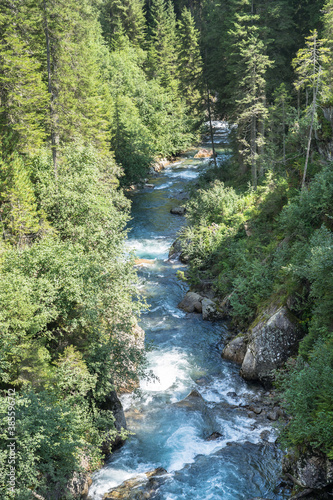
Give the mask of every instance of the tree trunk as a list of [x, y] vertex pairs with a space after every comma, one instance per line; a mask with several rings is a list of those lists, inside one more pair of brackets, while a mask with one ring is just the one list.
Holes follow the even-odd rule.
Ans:
[[257, 187], [257, 172], [256, 151], [257, 128], [256, 118], [255, 114], [252, 114], [251, 121], [251, 146], [250, 144], [251, 152], [251, 164], [252, 180], [253, 186], [256, 191]]
[[217, 168], [216, 156], [215, 149], [214, 139], [211, 114], [210, 100], [210, 96], [208, 86], [207, 88], [207, 106], [209, 118], [210, 129], [211, 143], [212, 141], [213, 156], [215, 168]]
[[282, 104], [283, 122], [282, 127], [283, 125], [283, 164], [285, 168], [286, 166], [286, 127], [285, 108], [285, 101], [283, 98]]

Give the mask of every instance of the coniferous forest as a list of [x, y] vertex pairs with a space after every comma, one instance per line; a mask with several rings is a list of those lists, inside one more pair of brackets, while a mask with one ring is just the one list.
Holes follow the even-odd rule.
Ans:
[[[98, 469], [117, 442], [126, 439], [128, 431], [115, 426], [115, 390], [135, 388], [147, 365], [138, 320], [145, 307], [133, 256], [128, 254], [126, 246], [131, 205], [130, 188], [149, 176], [153, 165], [162, 159], [171, 159], [200, 143], [209, 119], [233, 123], [226, 154], [218, 157], [191, 188], [186, 207], [186, 222], [178, 237], [188, 268], [178, 276], [196, 291], [206, 282], [223, 305], [233, 335], [247, 336], [271, 306], [286, 307], [302, 333], [298, 348], [270, 379], [258, 379], [267, 387], [274, 386], [289, 422], [279, 425], [279, 445], [290, 454], [321, 453], [333, 471], [333, 113], [333, 0], [42, 0], [2, 0], [0, 10], [0, 375], [0, 497], [19, 500], [80, 498], [80, 492], [68, 486], [72, 481]], [[10, 489], [11, 466], [8, 428], [15, 430], [15, 489]], [[9, 410], [15, 398], [15, 421]]]

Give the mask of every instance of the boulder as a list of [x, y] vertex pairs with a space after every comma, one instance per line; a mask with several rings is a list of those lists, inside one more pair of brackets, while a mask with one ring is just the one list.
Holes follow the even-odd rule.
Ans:
[[178, 206], [173, 208], [170, 210], [170, 213], [175, 215], [179, 215], [181, 216], [185, 214], [186, 210], [186, 208], [182, 206]]
[[290, 356], [297, 353], [299, 341], [302, 339], [303, 333], [298, 320], [291, 313], [285, 305], [265, 312], [255, 324], [249, 334], [249, 341], [241, 369], [241, 374], [244, 379], [254, 381], [271, 382], [273, 378], [273, 371], [283, 365]]
[[194, 156], [194, 158], [209, 158], [213, 156], [213, 152], [206, 149], [200, 149]]
[[155, 187], [154, 184], [147, 183], [143, 186], [146, 188], [154, 189], [153, 188]]
[[224, 359], [235, 362], [235, 363], [242, 364], [244, 360], [246, 354], [247, 348], [247, 342], [244, 336], [238, 336], [226, 345], [227, 346], [223, 349], [222, 356]]
[[195, 312], [200, 313], [202, 312], [202, 305], [201, 303], [203, 299], [203, 297], [196, 293], [192, 292], [188, 292], [184, 298], [178, 305], [178, 307], [186, 312], [191, 313]]
[[202, 316], [204, 320], [208, 320], [212, 321], [219, 320], [223, 319], [225, 316], [223, 312], [219, 310], [218, 310], [217, 306], [215, 302], [205, 297], [202, 301]]
[[130, 479], [124, 482], [119, 486], [110, 490], [110, 491], [103, 496], [103, 500], [112, 500], [116, 499], [133, 500], [139, 500], [148, 499], [155, 495], [156, 491], [163, 483], [166, 479], [167, 471], [161, 467]]
[[284, 457], [282, 467], [283, 465], [283, 471], [294, 483], [303, 488], [314, 490], [321, 490], [330, 486], [333, 486], [333, 461], [328, 459], [323, 453], [307, 450], [304, 454], [298, 456], [292, 453]]

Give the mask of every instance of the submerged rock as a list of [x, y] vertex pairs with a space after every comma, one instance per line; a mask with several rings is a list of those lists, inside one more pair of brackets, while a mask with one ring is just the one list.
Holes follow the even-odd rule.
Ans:
[[201, 395], [196, 389], [194, 389], [182, 400], [176, 403], [173, 405], [182, 408], [187, 408], [193, 410], [200, 410], [202, 409], [205, 402], [204, 398]]
[[124, 482], [119, 486], [110, 490], [110, 491], [103, 496], [103, 500], [112, 500], [116, 499], [133, 500], [149, 499], [153, 496], [166, 479], [167, 471], [161, 467], [130, 479]]
[[266, 311], [250, 332], [249, 337], [249, 341], [241, 369], [241, 374], [244, 379], [253, 381], [270, 382], [273, 378], [273, 371], [283, 365], [289, 357], [297, 352], [299, 342], [303, 335], [298, 319], [290, 312], [286, 306], [283, 306], [272, 311]]
[[186, 210], [186, 208], [182, 206], [176, 206], [178, 207], [173, 207], [170, 211], [170, 213], [175, 215], [179, 215], [181, 216], [185, 214]]
[[202, 304], [203, 298], [203, 297], [196, 293], [192, 292], [188, 292], [185, 296], [183, 300], [178, 304], [178, 307], [186, 312], [191, 313], [195, 312], [200, 313], [202, 312], [203, 308]]
[[246, 353], [247, 349], [247, 342], [244, 336], [238, 336], [226, 345], [222, 353], [222, 357], [227, 360], [232, 361], [239, 364], [243, 363]]

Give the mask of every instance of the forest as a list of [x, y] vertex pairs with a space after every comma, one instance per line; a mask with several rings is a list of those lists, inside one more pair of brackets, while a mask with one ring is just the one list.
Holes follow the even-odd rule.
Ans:
[[[282, 304], [293, 296], [293, 310], [304, 332], [297, 354], [277, 376], [275, 382], [291, 420], [281, 433], [282, 446], [300, 451], [310, 446], [333, 460], [333, 79], [333, 0], [24, 0], [2, 0], [0, 10], [0, 301], [0, 494], [3, 499], [16, 498], [20, 500], [74, 498], [67, 486], [73, 475], [99, 468], [117, 433], [107, 397], [125, 381], [130, 385], [145, 373], [147, 359], [138, 339], [136, 326], [145, 302], [140, 293], [133, 257], [125, 250], [131, 204], [126, 190], [147, 177], [155, 161], [173, 157], [199, 143], [209, 117], [235, 124], [231, 135], [229, 155], [213, 163], [193, 189], [186, 207], [186, 224], [180, 236], [189, 266], [184, 280], [193, 288], [207, 279], [219, 298], [229, 297], [231, 325], [236, 332], [244, 332], [272, 300]], [[8, 444], [8, 394], [15, 394], [16, 442], [15, 491], [7, 487], [11, 468]]]

